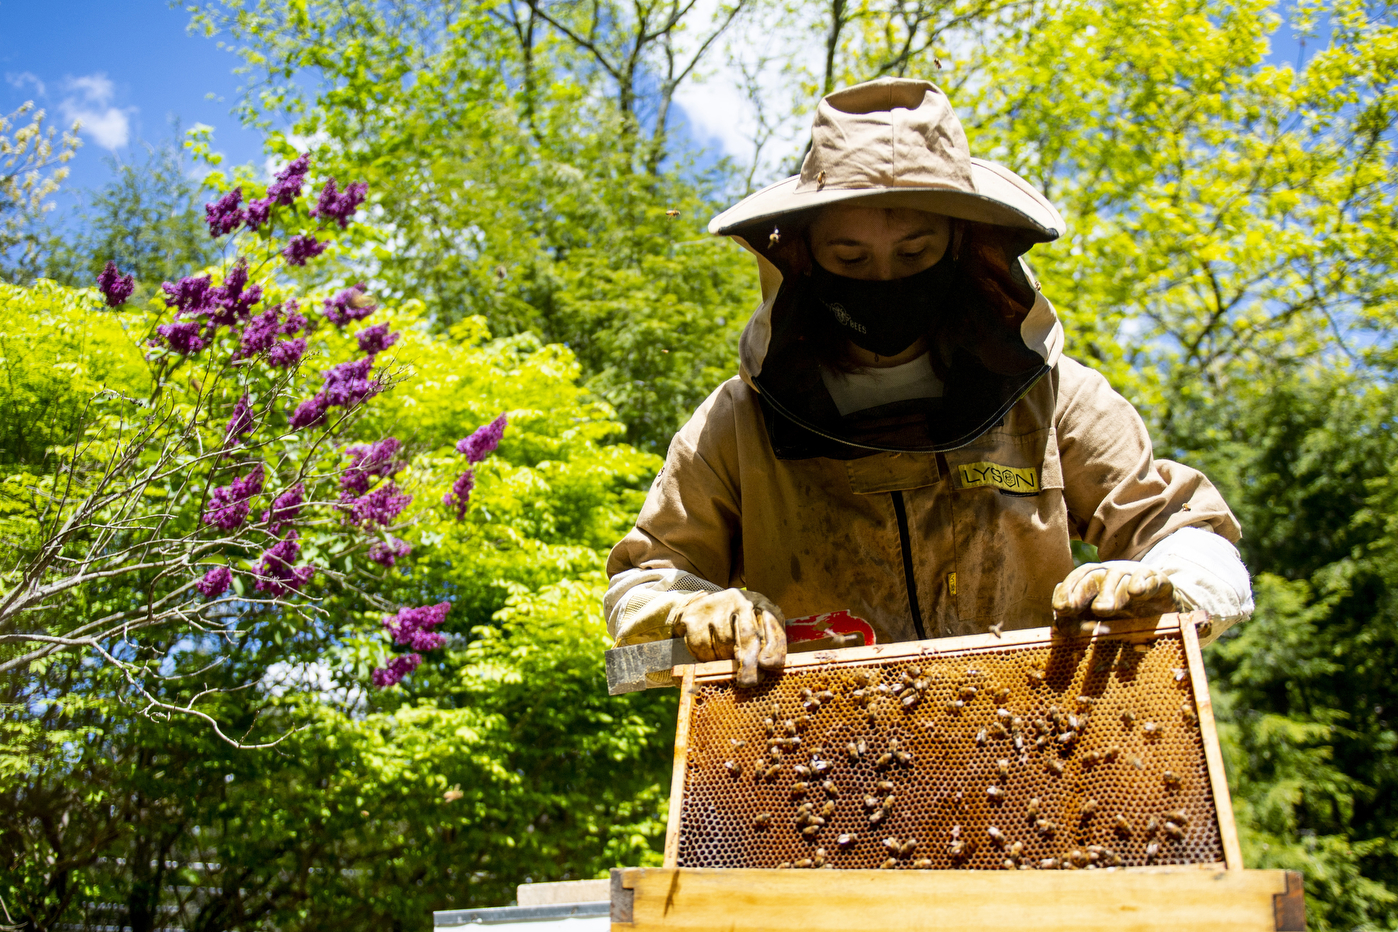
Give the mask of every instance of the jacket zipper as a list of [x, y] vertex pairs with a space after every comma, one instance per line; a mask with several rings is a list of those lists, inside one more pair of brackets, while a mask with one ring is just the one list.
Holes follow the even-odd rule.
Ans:
[[898, 525], [909, 607], [914, 626], [919, 640], [925, 640], [927, 636], [925, 632], [917, 595], [916, 580], [912, 556], [910, 534], [905, 503], [902, 491], [893, 491], [891, 494]]

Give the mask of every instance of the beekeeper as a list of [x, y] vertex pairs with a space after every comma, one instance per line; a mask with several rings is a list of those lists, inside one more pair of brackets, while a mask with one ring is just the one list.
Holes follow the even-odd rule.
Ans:
[[[1211, 637], [1252, 611], [1249, 577], [1234, 546], [1241, 528], [1220, 495], [1198, 470], [1155, 457], [1142, 417], [1098, 373], [1063, 355], [1063, 327], [1022, 255], [1063, 235], [1065, 223], [1049, 201], [1014, 172], [971, 156], [964, 132], [943, 91], [925, 80], [883, 79], [836, 91], [820, 101], [801, 173], [753, 194], [710, 221], [710, 232], [732, 237], [757, 257], [763, 300], [740, 337], [740, 374], [718, 386], [675, 437], [632, 531], [610, 552], [605, 613], [617, 645], [681, 636], [699, 660], [738, 658], [740, 685], [756, 683], [759, 668], [780, 667], [786, 651], [785, 620], [843, 610], [870, 623], [879, 641], [899, 641], [1048, 625], [1058, 617], [1119, 617], [1202, 607], [1212, 615]], [[1073, 568], [1072, 540], [1094, 544], [1102, 561]]]

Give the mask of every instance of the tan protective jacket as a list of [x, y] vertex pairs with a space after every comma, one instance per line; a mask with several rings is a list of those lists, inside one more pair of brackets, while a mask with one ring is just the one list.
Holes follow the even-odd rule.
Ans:
[[[1060, 354], [1063, 330], [1042, 294], [1020, 327], [1025, 342], [1051, 366], [998, 423], [967, 445], [942, 453], [880, 452], [851, 459], [777, 459], [752, 376], [760, 372], [770, 336], [770, 312], [781, 275], [759, 255], [765, 299], [742, 335], [742, 375], [720, 385], [675, 437], [633, 529], [610, 553], [609, 576], [633, 569], [680, 569], [718, 586], [754, 589], [775, 601], [789, 619], [844, 609], [872, 623], [880, 641], [979, 633], [999, 624], [1006, 630], [1050, 624], [1052, 588], [1074, 567], [1069, 542], [1077, 538], [1097, 546], [1101, 559], [1135, 559], [1179, 528], [1197, 525], [1237, 542], [1241, 529], [1219, 494], [1200, 472], [1167, 460], [1155, 460], [1143, 419], [1099, 374]], [[615, 632], [622, 643], [670, 636], [664, 627], [690, 593], [676, 593], [669, 610]]]

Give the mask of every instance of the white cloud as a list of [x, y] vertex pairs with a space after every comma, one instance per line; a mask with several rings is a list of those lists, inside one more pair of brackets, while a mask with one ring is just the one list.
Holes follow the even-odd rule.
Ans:
[[11, 73], [6, 73], [6, 81], [13, 87], [21, 89], [26, 85], [33, 85], [37, 96], [42, 97], [46, 96], [46, 87], [43, 81], [31, 72], [26, 71], [17, 74]]
[[135, 108], [120, 108], [108, 105], [115, 93], [114, 83], [102, 72], [65, 80], [65, 88], [70, 94], [60, 105], [66, 120], [80, 122], [82, 132], [103, 148], [113, 151], [126, 145], [130, 136], [129, 112], [134, 112]]

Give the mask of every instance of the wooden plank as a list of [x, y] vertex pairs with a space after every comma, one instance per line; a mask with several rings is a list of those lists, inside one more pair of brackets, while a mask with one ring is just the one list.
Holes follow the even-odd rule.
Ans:
[[664, 853], [664, 866], [670, 868], [677, 867], [680, 824], [690, 728], [690, 719], [694, 701], [696, 665], [686, 665], [674, 668], [675, 677], [681, 681], [681, 687], [673, 765], [671, 790]]
[[1239, 840], [1223, 763], [1211, 701], [1196, 628], [1196, 621], [1207, 620], [1207, 613], [1198, 612], [1181, 618], [1180, 626], [1195, 702], [1203, 748], [1210, 777], [1218, 824], [1225, 860], [1231, 870], [1240, 870], [1244, 868]]
[[1193, 868], [1079, 871], [926, 871], [719, 870], [634, 868], [622, 870], [621, 886], [632, 894], [629, 922], [613, 921], [613, 930], [700, 930], [739, 929], [749, 932], [884, 932], [891, 930], [936, 930], [940, 932], [992, 932], [996, 930], [1059, 932], [1175, 932], [1182, 929], [1207, 929], [1213, 932], [1275, 932], [1279, 911], [1275, 897], [1289, 894], [1287, 871], [1202, 871]]
[[[1120, 637], [1165, 635], [1178, 629], [1180, 616], [1176, 612], [1149, 618], [1115, 620], [1097, 623], [1089, 632], [1046, 627], [1005, 631], [1002, 636], [986, 634], [892, 643], [788, 655], [783, 668], [788, 670], [827, 665], [855, 665], [872, 661], [885, 661], [926, 657], [949, 657], [976, 650], [1038, 647], [1050, 643], [1100, 636]], [[737, 661], [726, 660], [695, 664], [696, 679], [700, 682], [731, 679], [737, 673]]]

